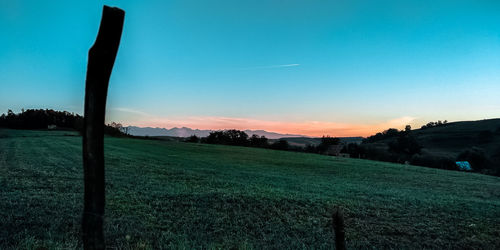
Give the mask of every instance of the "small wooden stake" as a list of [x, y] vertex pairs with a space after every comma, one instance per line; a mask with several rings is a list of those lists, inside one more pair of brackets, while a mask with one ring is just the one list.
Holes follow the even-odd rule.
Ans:
[[332, 220], [333, 218], [333, 227], [335, 235], [335, 242], [336, 250], [344, 250], [346, 249], [345, 242], [345, 228], [343, 212], [342, 212], [341, 208], [337, 207], [333, 213]]
[[105, 249], [103, 229], [103, 222], [105, 199], [105, 180], [104, 157], [104, 130], [106, 99], [110, 77], [118, 49], [121, 37], [124, 19], [124, 11], [118, 8], [104, 6], [100, 27], [96, 40], [94, 44], [89, 51], [89, 55], [86, 82], [84, 119], [83, 144], [84, 190], [84, 208], [82, 220], [82, 237], [84, 249]]

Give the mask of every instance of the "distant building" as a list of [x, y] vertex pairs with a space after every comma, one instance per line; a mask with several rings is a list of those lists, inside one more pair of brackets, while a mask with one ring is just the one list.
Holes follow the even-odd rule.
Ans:
[[55, 125], [48, 125], [48, 127], [46, 127], [50, 130], [53, 130], [57, 128], [57, 126]]
[[457, 166], [459, 170], [466, 171], [472, 171], [472, 169], [470, 163], [467, 161], [458, 161], [457, 163], [456, 161], [456, 166]]
[[341, 149], [342, 151], [343, 145], [332, 145], [330, 146], [329, 146], [325, 152], [326, 155], [337, 156], [341, 155], [340, 154]]
[[339, 153], [338, 157], [346, 158], [350, 158], [350, 154], [346, 153]]

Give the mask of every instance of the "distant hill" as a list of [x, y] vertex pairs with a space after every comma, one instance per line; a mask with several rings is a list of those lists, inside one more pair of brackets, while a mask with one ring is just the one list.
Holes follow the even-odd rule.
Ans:
[[[410, 135], [414, 136], [418, 142], [426, 151], [430, 151], [435, 154], [456, 155], [465, 149], [473, 147], [481, 148], [487, 152], [493, 153], [494, 150], [500, 149], [500, 119], [488, 119], [486, 120], [453, 122], [430, 128], [411, 130]], [[376, 141], [376, 143], [387, 143], [393, 140], [395, 138], [390, 137], [382, 140]]]
[[462, 151], [468, 148], [475, 147], [483, 149], [487, 155], [493, 156], [500, 151], [500, 119], [490, 119], [486, 120], [456, 122], [446, 124], [441, 126], [423, 129], [412, 130], [411, 134], [415, 136], [420, 144], [424, 147], [425, 150], [430, 151], [436, 154], [448, 154], [457, 155]]
[[[135, 136], [159, 136], [182, 137], [188, 137], [192, 135], [195, 135], [199, 137], [204, 137], [208, 136], [210, 132], [215, 130], [207, 130], [193, 129], [185, 127], [179, 128], [175, 127], [170, 129], [162, 128], [143, 127], [129, 126], [128, 129], [128, 133]], [[270, 139], [277, 139], [285, 137], [303, 137], [303, 135], [286, 134], [282, 134], [273, 132], [269, 132], [264, 130], [244, 130], [250, 136], [254, 134], [261, 136], [264, 136]]]
[[[483, 153], [487, 159], [489, 169], [497, 169], [496, 172], [500, 173], [500, 119], [486, 119], [488, 120], [469, 121], [453, 122], [427, 128], [412, 130], [408, 134], [416, 139], [417, 143], [422, 146], [421, 155], [425, 155], [434, 157], [445, 158], [452, 160], [456, 160], [461, 153], [474, 150]], [[380, 152], [387, 152], [388, 146], [397, 139], [397, 135], [381, 139], [373, 140], [368, 143], [362, 143], [364, 147], [378, 148]]]

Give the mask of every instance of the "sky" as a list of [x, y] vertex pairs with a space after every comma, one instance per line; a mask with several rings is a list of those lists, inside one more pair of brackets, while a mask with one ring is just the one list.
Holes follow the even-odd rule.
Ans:
[[126, 13], [122, 38], [109, 86], [106, 120], [129, 125], [172, 128], [183, 126], [202, 129], [262, 129], [275, 132], [316, 136], [367, 136], [391, 127], [402, 129], [408, 123], [415, 129], [430, 121], [445, 120], [452, 121], [500, 118], [500, 1], [425, 1], [327, 1], [305, 0], [172, 1], [95, 0], [75, 1], [1, 0], [0, 8], [0, 113], [32, 108], [47, 108], [83, 114], [84, 92], [88, 50], [95, 40], [104, 4], [123, 8]]

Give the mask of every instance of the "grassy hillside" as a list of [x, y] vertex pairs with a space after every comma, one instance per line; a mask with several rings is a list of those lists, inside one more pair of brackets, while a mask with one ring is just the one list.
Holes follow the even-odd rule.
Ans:
[[[473, 147], [477, 147], [483, 149], [489, 155], [493, 155], [500, 152], [500, 119], [488, 119], [490, 120], [470, 121], [448, 123], [444, 125], [430, 128], [412, 130], [410, 134], [416, 138], [419, 144], [421, 144], [425, 150], [434, 154], [447, 156], [450, 155], [455, 157], [464, 150]], [[382, 140], [376, 142], [378, 143], [387, 143], [393, 140], [395, 138], [389, 138]]]
[[450, 123], [443, 126], [416, 130], [412, 131], [412, 134], [415, 135], [418, 140], [426, 150], [440, 154], [451, 154], [455, 156], [465, 149], [473, 147], [473, 146], [481, 148], [489, 155], [495, 155], [496, 153], [500, 153], [500, 119], [490, 119], [488, 120], [457, 122]]
[[[408, 161], [413, 164], [433, 167], [438, 168], [451, 169], [455, 168], [455, 161], [469, 161], [474, 170], [481, 173], [500, 176], [500, 119], [487, 119], [489, 120], [469, 121], [448, 123], [433, 127], [422, 129], [411, 130], [409, 133], [399, 132], [395, 129], [391, 129], [367, 138], [362, 145], [363, 150], [362, 154], [368, 159], [374, 159], [393, 162], [401, 162]], [[408, 153], [408, 144], [400, 144], [398, 149], [398, 140], [404, 137], [414, 139], [415, 145], [421, 146], [421, 152], [417, 153]], [[390, 146], [392, 144], [392, 151]]]
[[[105, 229], [108, 246], [115, 248], [263, 248], [331, 248], [333, 244], [330, 215], [333, 206], [342, 206], [346, 212], [347, 246], [351, 248], [473, 248], [500, 249], [500, 178], [491, 176], [353, 159], [337, 158], [319, 155], [250, 148], [123, 138], [106, 138], [107, 194]], [[45, 247], [50, 248], [74, 248], [78, 246], [82, 197], [81, 137], [64, 132], [54, 131], [24, 131], [0, 130], [0, 249]]]

